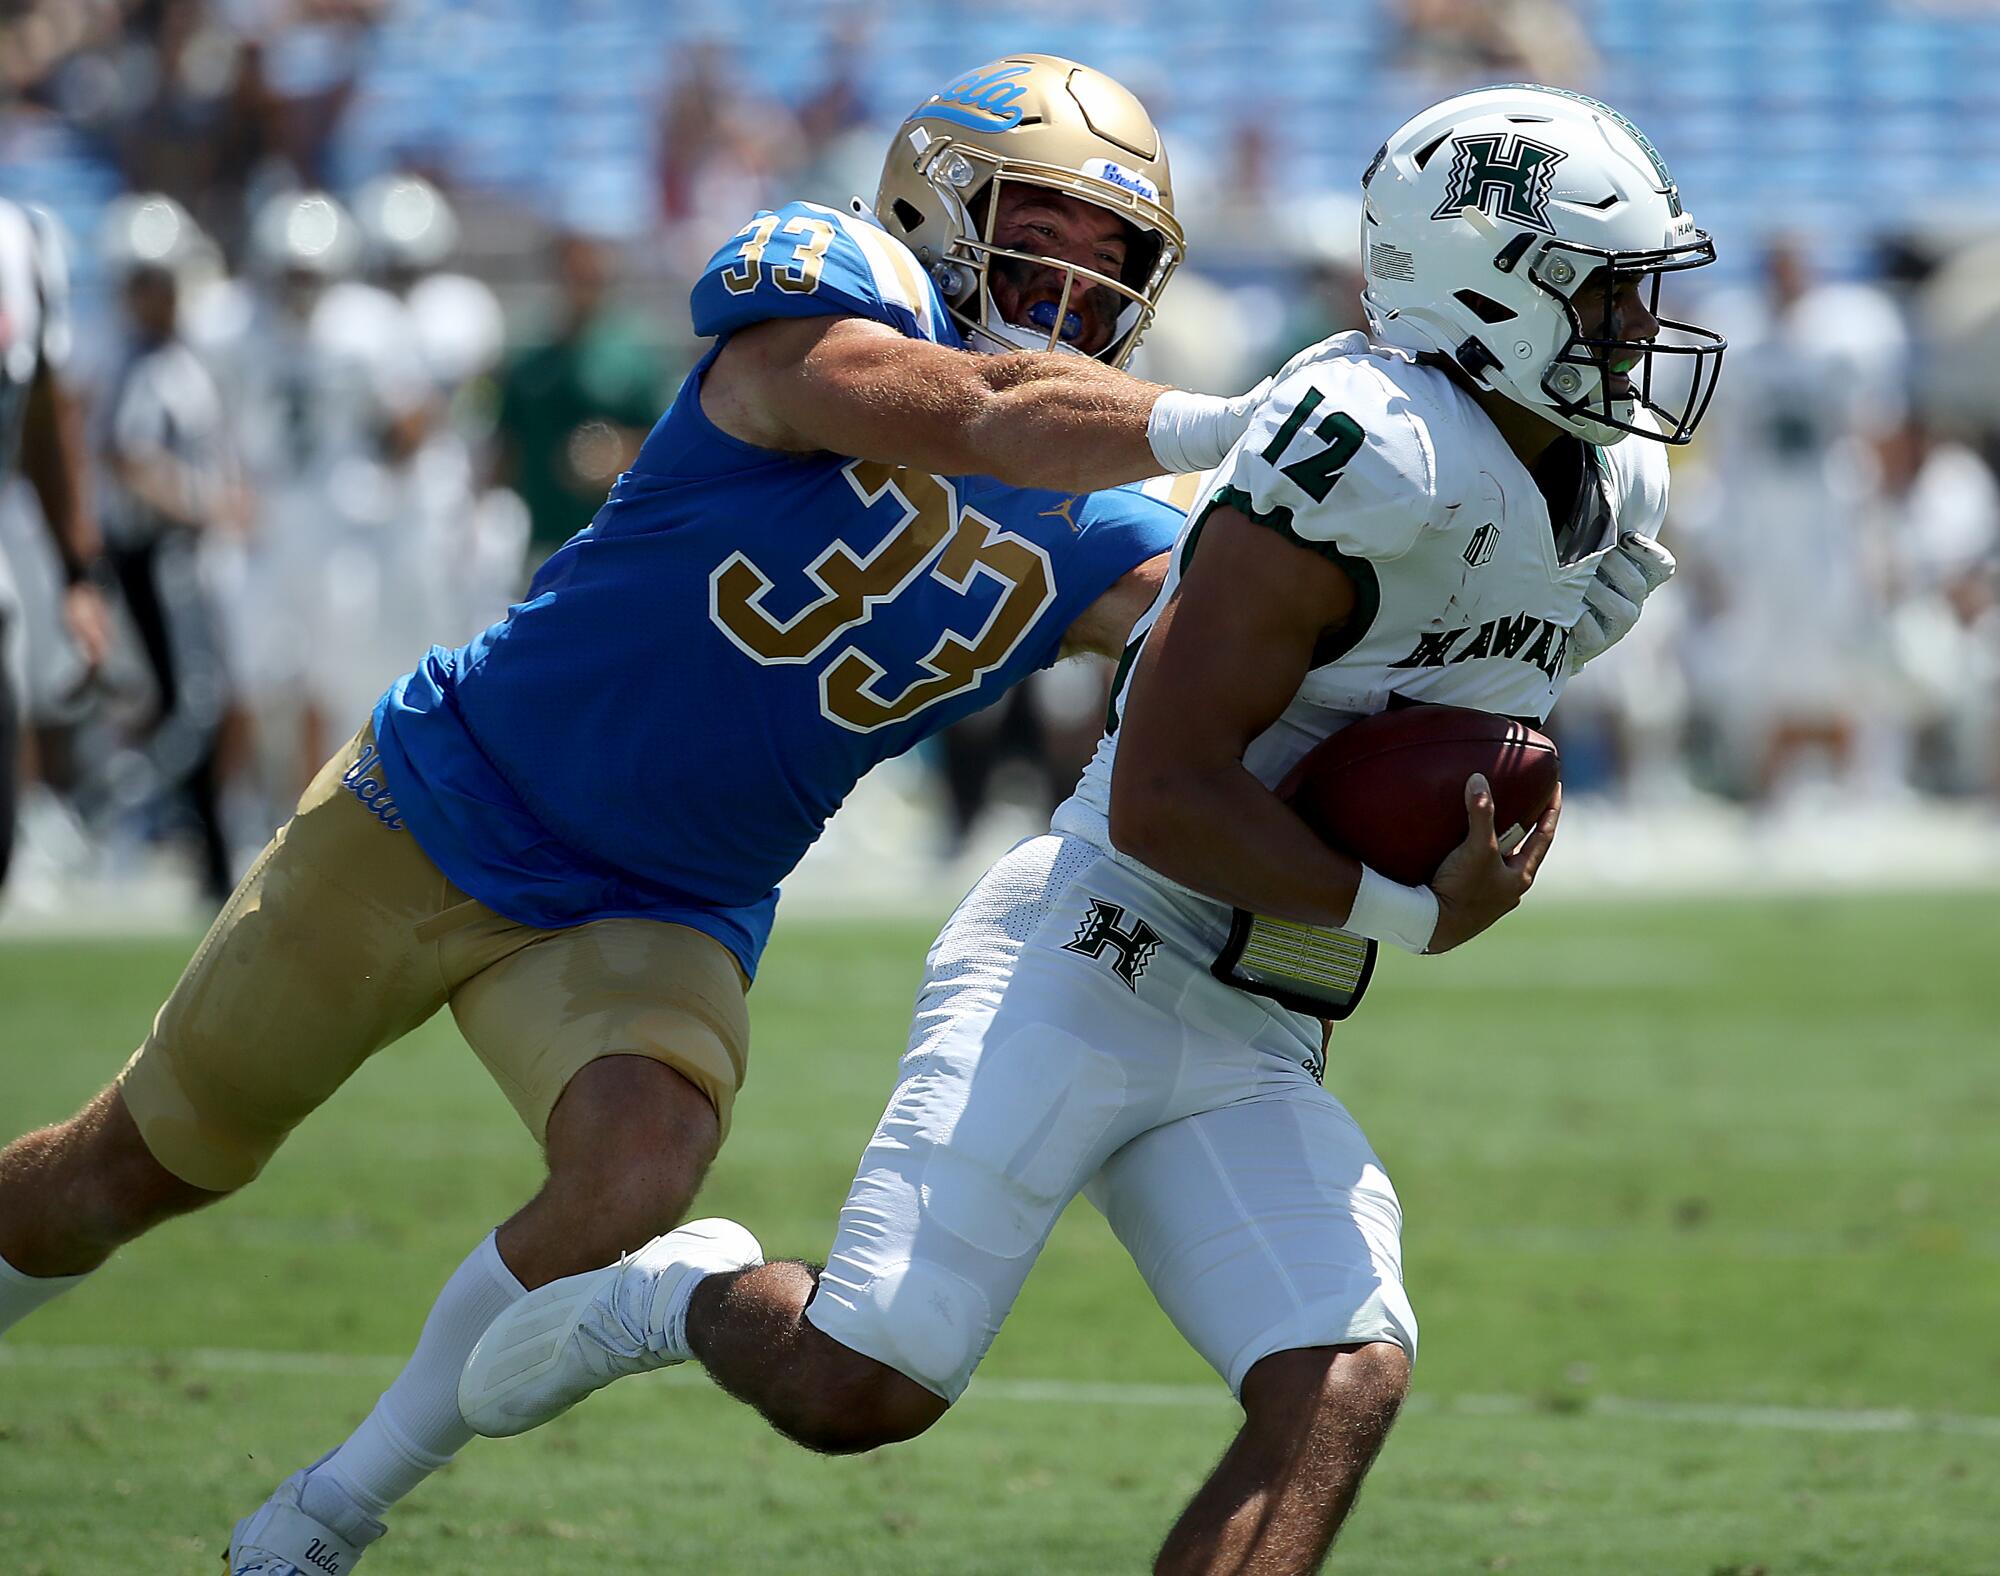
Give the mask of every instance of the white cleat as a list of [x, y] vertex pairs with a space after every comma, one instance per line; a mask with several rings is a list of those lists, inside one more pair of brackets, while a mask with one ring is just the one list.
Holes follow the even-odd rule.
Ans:
[[383, 1524], [358, 1514], [338, 1529], [311, 1516], [302, 1508], [301, 1495], [311, 1468], [304, 1468], [288, 1477], [262, 1506], [239, 1522], [233, 1531], [226, 1563], [229, 1576], [347, 1576], [359, 1560], [364, 1549], [385, 1533]]
[[735, 1222], [718, 1218], [689, 1222], [606, 1268], [560, 1279], [527, 1294], [502, 1313], [479, 1339], [461, 1374], [457, 1398], [465, 1424], [486, 1437], [513, 1436], [545, 1423], [614, 1379], [678, 1364], [694, 1356], [685, 1340], [685, 1307], [695, 1283], [708, 1274], [752, 1267], [764, 1262], [756, 1238]]

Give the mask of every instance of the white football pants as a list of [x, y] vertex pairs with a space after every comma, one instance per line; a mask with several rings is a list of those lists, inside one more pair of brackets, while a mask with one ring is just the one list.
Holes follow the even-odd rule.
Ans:
[[1263, 1355], [1304, 1347], [1391, 1340], [1414, 1356], [1418, 1329], [1400, 1280], [1400, 1202], [1358, 1124], [1319, 1082], [1320, 1024], [1218, 982], [1209, 972], [1228, 911], [1173, 895], [1081, 839], [1053, 834], [1023, 842], [984, 876], [947, 923], [930, 953], [898, 1085], [861, 1161], [809, 1319], [826, 1334], [955, 1401], [991, 1343], [1062, 1209], [1086, 1188], [1175, 1325], [1235, 1391]]

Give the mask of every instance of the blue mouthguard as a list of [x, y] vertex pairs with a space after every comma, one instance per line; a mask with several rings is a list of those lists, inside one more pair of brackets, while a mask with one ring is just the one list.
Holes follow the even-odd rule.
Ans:
[[[1030, 307], [1027, 314], [1032, 324], [1045, 330], [1055, 326], [1057, 306], [1055, 302], [1041, 301]], [[1083, 325], [1079, 314], [1072, 311], [1064, 314], [1060, 336], [1065, 342], [1074, 340], [1080, 335]]]

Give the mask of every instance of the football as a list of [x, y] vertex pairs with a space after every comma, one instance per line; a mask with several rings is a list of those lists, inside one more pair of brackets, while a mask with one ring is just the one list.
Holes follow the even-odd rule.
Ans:
[[1509, 852], [1530, 832], [1554, 796], [1560, 775], [1559, 755], [1551, 739], [1521, 721], [1465, 708], [1420, 703], [1363, 718], [1325, 740], [1299, 761], [1277, 792], [1325, 840], [1393, 880], [1412, 885], [1428, 884], [1440, 863], [1467, 835], [1464, 784], [1472, 772], [1484, 773], [1493, 791], [1500, 846]]

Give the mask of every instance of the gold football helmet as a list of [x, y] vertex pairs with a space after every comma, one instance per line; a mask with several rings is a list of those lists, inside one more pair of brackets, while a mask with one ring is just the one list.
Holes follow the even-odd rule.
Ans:
[[[1169, 167], [1158, 131], [1137, 98], [1112, 79], [1071, 59], [1025, 53], [996, 60], [958, 78], [919, 107], [900, 127], [890, 148], [874, 205], [877, 219], [917, 255], [973, 348], [992, 351], [1072, 349], [1063, 342], [1070, 303], [1090, 290], [1108, 289], [1119, 299], [1111, 340], [1093, 355], [1115, 367], [1125, 364], [1152, 318], [1160, 292], [1185, 253], [1184, 232], [1174, 216]], [[1132, 230], [1126, 263], [1116, 278], [1081, 265], [995, 244], [1000, 189], [1007, 182], [1023, 182], [1079, 198], [1117, 214]], [[1061, 272], [1063, 292], [1046, 325], [1020, 326], [1003, 320], [991, 293], [992, 265], [1009, 261]]]

